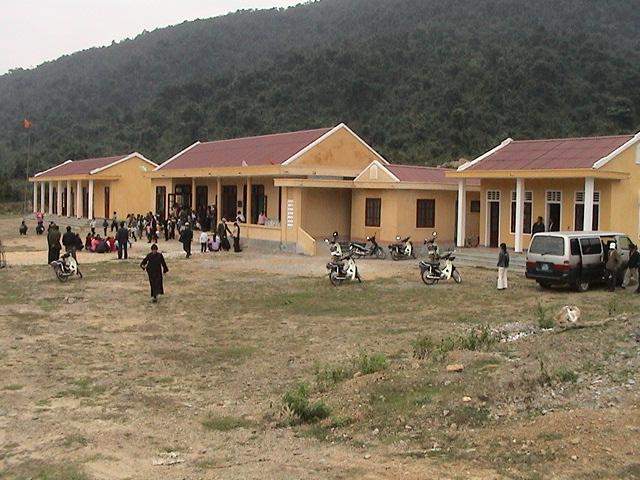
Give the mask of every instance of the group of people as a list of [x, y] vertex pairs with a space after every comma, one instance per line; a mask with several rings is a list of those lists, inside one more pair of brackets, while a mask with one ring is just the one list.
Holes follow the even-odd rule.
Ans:
[[605, 254], [605, 266], [606, 278], [609, 291], [614, 292], [619, 283], [624, 290], [634, 281], [638, 285], [635, 293], [640, 294], [640, 277], [639, 273], [640, 263], [640, 253], [637, 245], [631, 243], [629, 251], [629, 259], [626, 266], [623, 266], [623, 260], [618, 250], [615, 242], [609, 241]]
[[[241, 228], [240, 227], [240, 222], [234, 221], [232, 229], [229, 228], [227, 220], [222, 218], [215, 231], [210, 234], [204, 230], [201, 231], [199, 238], [201, 249], [201, 253], [223, 251], [228, 251], [232, 248], [228, 237], [232, 238], [234, 252], [238, 253], [242, 251], [240, 241]], [[186, 254], [186, 258], [190, 258], [191, 254], [191, 246], [194, 236], [193, 231], [188, 221], [180, 232], [179, 240]]]

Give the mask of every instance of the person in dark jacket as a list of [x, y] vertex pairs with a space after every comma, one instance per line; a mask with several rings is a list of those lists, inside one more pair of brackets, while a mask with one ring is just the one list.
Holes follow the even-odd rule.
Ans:
[[499, 256], [497, 265], [498, 269], [498, 277], [497, 286], [498, 290], [504, 290], [508, 288], [508, 282], [507, 273], [509, 266], [510, 259], [506, 244], [502, 243], [500, 246]]
[[620, 269], [622, 265], [622, 260], [618, 251], [617, 246], [615, 242], [611, 241], [609, 244], [609, 251], [605, 266], [607, 282], [608, 288], [610, 292], [614, 292], [619, 278]]
[[116, 233], [117, 248], [118, 254], [118, 259], [128, 259], [128, 252], [129, 232], [128, 228], [125, 226], [125, 222], [120, 222], [120, 226]]
[[74, 258], [75, 258], [76, 235], [72, 231], [70, 226], [66, 226], [66, 231], [62, 237], [62, 244], [65, 248], [65, 253], [71, 253]]
[[234, 222], [234, 226], [232, 234], [233, 238], [233, 244], [234, 252], [238, 253], [242, 252], [242, 250], [240, 244], [240, 224], [238, 221]]
[[22, 220], [21, 224], [19, 228], [19, 234], [22, 235], [26, 236], [27, 235], [28, 227], [25, 221], [26, 220]]
[[229, 251], [231, 247], [228, 238], [228, 236], [231, 232], [228, 227], [226, 223], [226, 219], [222, 218], [221, 222], [217, 225], [217, 234], [220, 240], [220, 248], [225, 251]]
[[179, 242], [183, 244], [183, 249], [186, 254], [186, 258], [190, 258], [191, 254], [191, 245], [193, 238], [193, 232], [190, 227], [189, 222], [185, 223], [185, 227], [182, 231], [180, 235]]
[[141, 263], [141, 268], [147, 271], [151, 292], [152, 302], [156, 303], [158, 295], [164, 294], [163, 285], [163, 274], [167, 274], [169, 270], [162, 254], [158, 252], [158, 247], [156, 243], [151, 246], [151, 252], [145, 257]]
[[107, 236], [107, 231], [109, 224], [107, 219], [105, 218], [103, 221], [102, 225], [104, 234], [105, 239]]
[[635, 293], [640, 293], [640, 253], [636, 244], [630, 244], [630, 250], [629, 259], [623, 283], [623, 288], [625, 288], [631, 284], [634, 280], [638, 285]]
[[542, 217], [540, 215], [532, 227], [532, 234], [534, 235], [537, 233], [541, 233], [545, 232], [545, 225]]
[[48, 249], [48, 262], [49, 264], [54, 261], [59, 259], [62, 247], [60, 243], [61, 238], [61, 234], [57, 225], [54, 223], [50, 225], [49, 230], [47, 235]]

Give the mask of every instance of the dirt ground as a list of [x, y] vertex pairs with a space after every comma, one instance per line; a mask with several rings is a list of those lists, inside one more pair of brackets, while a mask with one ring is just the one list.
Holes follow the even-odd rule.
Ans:
[[[564, 290], [543, 291], [519, 275], [511, 274], [509, 291], [496, 292], [494, 271], [464, 268], [462, 285], [445, 283], [430, 288], [421, 283], [415, 262], [359, 261], [365, 283], [331, 287], [325, 273], [326, 258], [262, 254], [248, 250], [240, 254], [199, 254], [184, 260], [177, 243], [159, 242], [170, 266], [160, 303], [150, 304], [146, 275], [137, 265], [148, 249], [146, 242], [134, 245], [131, 260], [118, 262], [113, 255], [79, 254], [84, 277], [60, 284], [46, 264], [45, 237], [17, 238], [17, 218], [0, 217], [0, 237], [6, 247], [9, 267], [0, 271], [0, 479], [260, 479], [443, 478], [447, 479], [640, 478], [640, 407], [639, 402], [640, 296], [621, 290], [613, 294], [597, 288], [583, 295]], [[582, 314], [577, 326], [566, 328], [553, 322], [554, 314], [564, 305], [576, 305]], [[453, 364], [462, 365], [462, 371], [446, 371]]]

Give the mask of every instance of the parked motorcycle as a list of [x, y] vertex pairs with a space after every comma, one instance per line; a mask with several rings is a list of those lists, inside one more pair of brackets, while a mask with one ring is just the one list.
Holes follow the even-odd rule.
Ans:
[[[442, 280], [448, 280], [451, 278], [458, 284], [462, 283], [462, 278], [459, 272], [453, 263], [455, 259], [454, 252], [449, 252], [438, 259], [430, 259], [419, 262], [419, 267], [421, 271], [421, 278], [426, 285], [433, 285], [438, 283]], [[444, 268], [442, 267], [441, 260], [444, 260]]]
[[392, 244], [388, 246], [391, 256], [394, 261], [403, 260], [413, 258], [415, 258], [415, 254], [413, 245], [409, 237], [402, 239], [398, 235], [396, 238], [397, 242]]
[[338, 286], [347, 281], [353, 281], [357, 280], [361, 283], [362, 281], [352, 253], [345, 255], [343, 255], [341, 246], [337, 241], [335, 234], [332, 242], [325, 238], [325, 242], [330, 245], [331, 261], [326, 266], [329, 276], [330, 281], [334, 286]]
[[[382, 247], [380, 247], [376, 240], [376, 235], [367, 238], [367, 242], [351, 242], [349, 248], [354, 258], [373, 257], [377, 258], [382, 260], [386, 258], [386, 253]], [[370, 241], [370, 245], [366, 243]]]
[[79, 269], [78, 264], [75, 258], [69, 253], [65, 253], [61, 258], [50, 263], [53, 269], [56, 276], [60, 282], [66, 282], [71, 275], [76, 275], [82, 278], [82, 274]]

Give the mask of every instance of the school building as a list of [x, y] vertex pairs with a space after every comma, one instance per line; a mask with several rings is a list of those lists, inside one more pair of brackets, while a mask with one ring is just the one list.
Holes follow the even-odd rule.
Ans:
[[140, 213], [149, 211], [150, 207], [148, 199], [151, 194], [151, 183], [147, 176], [158, 165], [136, 152], [128, 155], [94, 158], [74, 161], [70, 160], [34, 175], [29, 181], [33, 183], [33, 211], [69, 217], [92, 219], [96, 217], [109, 219], [115, 211], [122, 219], [129, 213]]
[[[640, 238], [640, 133], [635, 135], [517, 141], [509, 139], [474, 160], [447, 174], [451, 179], [457, 179], [462, 197], [470, 181], [480, 182], [480, 213], [479, 232], [481, 244], [494, 248], [503, 242], [520, 253], [529, 246], [533, 224], [539, 216], [544, 219], [547, 230], [580, 231], [602, 230], [623, 232], [633, 238]], [[458, 229], [464, 237], [465, 225], [458, 224]]]
[[[251, 241], [271, 242], [289, 251], [315, 254], [317, 242], [337, 231], [342, 239], [364, 240], [368, 236], [376, 234], [379, 242], [393, 242], [397, 235], [410, 236], [418, 243], [437, 230], [442, 242], [453, 242], [456, 236], [458, 188], [458, 180], [446, 177], [447, 169], [397, 165], [388, 162], [343, 123], [337, 127], [210, 142], [197, 142], [166, 161], [149, 174], [152, 188], [149, 200], [158, 214], [167, 215], [173, 204], [193, 208], [197, 211], [210, 207], [216, 212], [216, 218], [234, 219], [240, 210], [248, 221], [242, 228], [242, 236]], [[466, 238], [478, 236], [480, 213], [479, 180], [466, 181], [463, 221]], [[261, 212], [269, 218], [264, 225], [257, 225]]]

